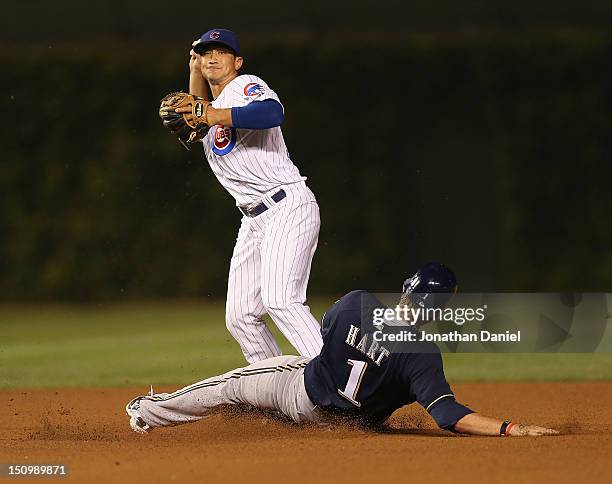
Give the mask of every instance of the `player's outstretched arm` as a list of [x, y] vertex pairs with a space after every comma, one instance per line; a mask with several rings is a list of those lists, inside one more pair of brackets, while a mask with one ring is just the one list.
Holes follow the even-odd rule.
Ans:
[[454, 426], [454, 430], [459, 433], [475, 435], [490, 436], [498, 436], [502, 435], [511, 436], [532, 436], [555, 435], [560, 433], [555, 430], [533, 425], [525, 425], [511, 422], [507, 423], [495, 418], [488, 417], [477, 413], [471, 413], [461, 418]]

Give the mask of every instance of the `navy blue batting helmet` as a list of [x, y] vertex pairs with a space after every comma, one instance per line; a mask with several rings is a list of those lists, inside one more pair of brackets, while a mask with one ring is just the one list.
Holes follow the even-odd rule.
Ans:
[[456, 277], [452, 270], [443, 264], [436, 262], [432, 262], [424, 265], [411, 277], [405, 280], [402, 289], [403, 294], [408, 295], [413, 304], [417, 305], [423, 308], [432, 308], [443, 307], [457, 290], [457, 282]]

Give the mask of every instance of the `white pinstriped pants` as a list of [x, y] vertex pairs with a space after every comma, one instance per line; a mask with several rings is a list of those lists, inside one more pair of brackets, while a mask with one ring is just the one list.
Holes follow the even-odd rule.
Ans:
[[[226, 311], [226, 326], [240, 346], [247, 361], [251, 363], [281, 355], [281, 351], [272, 334], [263, 321], [263, 316], [267, 313], [287, 339], [302, 356], [314, 357], [318, 355], [322, 347], [322, 339], [319, 325], [305, 304], [307, 287], [312, 261], [317, 245], [320, 223], [319, 208], [313, 194], [303, 182], [278, 187], [261, 200], [270, 208], [257, 217], [243, 217], [230, 265]], [[287, 196], [277, 203], [269, 198], [281, 188], [285, 190]]]

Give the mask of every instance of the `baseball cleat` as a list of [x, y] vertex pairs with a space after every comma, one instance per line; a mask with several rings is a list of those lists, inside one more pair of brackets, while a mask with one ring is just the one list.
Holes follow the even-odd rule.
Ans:
[[140, 401], [146, 397], [141, 396], [135, 398], [129, 402], [126, 406], [126, 412], [130, 419], [130, 425], [133, 430], [138, 433], [147, 433], [151, 431], [152, 427], [147, 424], [141, 417], [139, 412], [140, 406]]

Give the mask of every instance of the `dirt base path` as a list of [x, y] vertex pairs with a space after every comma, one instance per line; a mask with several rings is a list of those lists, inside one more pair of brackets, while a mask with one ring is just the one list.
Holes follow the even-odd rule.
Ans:
[[[462, 437], [438, 430], [424, 411], [415, 404], [393, 415], [390, 433], [372, 433], [350, 428], [303, 428], [254, 413], [215, 415], [201, 422], [180, 427], [158, 429], [146, 436], [131, 432], [124, 411], [125, 402], [144, 390], [117, 389], [15, 390], [0, 391], [0, 463], [63, 463], [69, 466], [70, 476], [66, 479], [81, 482], [206, 482], [290, 483], [307, 482], [444, 482], [612, 482], [612, 382], [587, 383], [488, 383], [456, 384], [454, 388], [459, 401], [483, 413], [559, 429], [564, 434], [557, 437], [523, 438]], [[0, 478], [4, 482], [17, 480]]]

